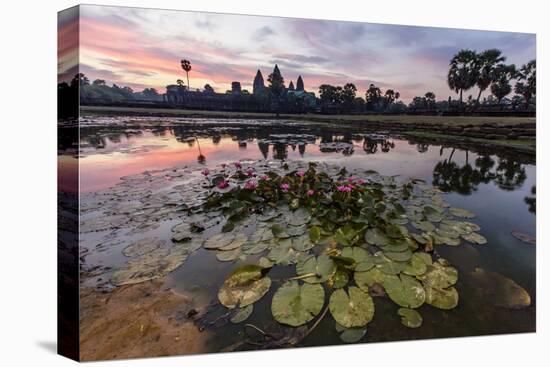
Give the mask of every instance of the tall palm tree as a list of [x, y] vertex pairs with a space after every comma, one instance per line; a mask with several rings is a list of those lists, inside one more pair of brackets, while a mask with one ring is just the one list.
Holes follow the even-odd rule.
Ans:
[[477, 78], [477, 56], [475, 51], [464, 49], [458, 52], [450, 61], [450, 67], [447, 80], [449, 87], [456, 92], [459, 93], [461, 106], [463, 101], [463, 91], [469, 90], [471, 88], [476, 84]]
[[427, 92], [424, 97], [425, 97], [426, 101], [427, 108], [428, 110], [431, 109], [432, 105], [436, 104], [435, 103], [436, 96], [435, 95], [433, 92]]
[[478, 68], [478, 76], [476, 84], [479, 89], [479, 91], [476, 102], [479, 104], [480, 97], [483, 91], [484, 91], [489, 87], [493, 80], [492, 78], [495, 68], [499, 65], [506, 61], [506, 57], [502, 55], [501, 51], [497, 49], [490, 49], [484, 51], [478, 55], [477, 62]]
[[532, 97], [535, 96], [536, 90], [536, 60], [532, 60], [526, 64], [522, 66], [517, 74], [518, 81], [515, 86], [515, 93], [522, 95], [525, 98], [526, 110], [529, 106], [529, 104]]
[[189, 79], [188, 73], [192, 70], [191, 62], [189, 60], [183, 59], [181, 61], [181, 65], [182, 69], [186, 72], [188, 90], [190, 90]]
[[499, 104], [501, 103], [502, 99], [512, 91], [512, 88], [510, 84], [510, 80], [514, 78], [517, 73], [515, 65], [507, 65], [501, 64], [496, 67], [493, 71], [492, 76], [491, 92], [497, 99]]

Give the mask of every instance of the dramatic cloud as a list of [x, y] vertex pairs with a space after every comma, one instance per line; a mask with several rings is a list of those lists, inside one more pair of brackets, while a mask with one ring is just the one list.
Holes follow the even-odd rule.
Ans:
[[240, 81], [244, 88], [250, 88], [255, 74], [259, 68], [266, 78], [277, 62], [287, 83], [302, 74], [307, 89], [316, 92], [322, 83], [342, 85], [348, 82], [356, 83], [361, 96], [372, 82], [383, 89], [391, 88], [400, 92], [403, 100], [407, 102], [415, 96], [431, 91], [441, 100], [453, 94], [445, 83], [449, 60], [459, 49], [468, 48], [479, 51], [489, 48], [500, 48], [508, 58], [508, 62], [520, 65], [536, 57], [535, 35], [529, 34], [390, 25], [218, 14], [85, 5], [80, 7], [80, 25], [74, 17], [60, 21], [59, 69], [61, 74], [68, 76], [73, 70], [77, 49], [74, 34], [80, 29], [80, 63], [91, 80], [97, 78], [136, 88], [153, 87], [162, 92], [167, 85], [185, 77], [179, 62], [183, 58], [191, 61], [190, 83], [192, 88], [202, 88], [207, 82], [220, 92], [230, 89], [231, 81]]

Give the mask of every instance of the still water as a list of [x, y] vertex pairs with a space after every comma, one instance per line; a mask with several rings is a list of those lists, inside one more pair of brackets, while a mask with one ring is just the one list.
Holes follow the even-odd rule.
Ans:
[[[511, 235], [513, 230], [535, 237], [535, 194], [536, 172], [534, 158], [473, 148], [466, 149], [429, 141], [416, 141], [390, 133], [284, 121], [268, 121], [180, 120], [171, 127], [169, 121], [162, 121], [162, 126], [154, 126], [157, 120], [151, 118], [124, 124], [124, 118], [118, 119], [116, 125], [104, 118], [89, 118], [80, 131], [80, 187], [82, 192], [89, 193], [109, 188], [119, 183], [121, 177], [174, 167], [214, 166], [243, 159], [258, 160], [262, 159], [320, 161], [345, 166], [349, 169], [375, 170], [384, 175], [422, 179], [446, 192], [444, 198], [450, 205], [470, 210], [477, 215], [472, 221], [480, 225], [488, 243], [481, 246], [464, 243], [457, 247], [441, 245], [437, 247], [438, 252], [458, 269], [460, 277], [456, 287], [460, 295], [459, 306], [451, 311], [443, 311], [424, 305], [419, 310], [425, 320], [423, 326], [417, 329], [404, 328], [396, 314], [397, 306], [386, 298], [375, 298], [376, 314], [362, 341], [383, 341], [535, 331], [536, 314], [535, 271], [536, 246], [522, 242]], [[239, 264], [218, 262], [212, 253], [201, 249], [167, 277], [164, 285], [191, 294], [205, 304], [215, 299], [219, 287], [229, 272]], [[478, 267], [502, 274], [522, 286], [531, 296], [531, 307], [513, 310], [496, 307], [480, 294], [468, 274]], [[327, 316], [311, 335], [303, 341], [302, 345], [325, 345], [342, 343], [334, 329], [334, 320]], [[211, 348], [214, 352], [242, 339], [242, 326], [228, 324], [214, 331], [216, 336]], [[255, 305], [255, 310], [248, 322], [268, 328], [273, 327], [270, 306], [273, 293], [276, 286]], [[120, 246], [92, 254], [86, 258], [88, 265], [117, 267], [126, 260], [120, 254]], [[92, 250], [99, 240], [98, 235], [90, 235], [82, 242]], [[170, 224], [163, 224], [153, 233], [169, 238]], [[269, 274], [276, 280], [278, 274]]]

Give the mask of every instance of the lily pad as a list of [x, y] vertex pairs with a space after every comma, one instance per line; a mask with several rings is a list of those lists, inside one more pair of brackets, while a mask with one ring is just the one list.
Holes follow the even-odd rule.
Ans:
[[286, 216], [286, 220], [289, 225], [296, 226], [300, 226], [308, 223], [311, 219], [311, 217], [309, 213], [308, 213], [306, 209], [301, 208], [291, 212], [290, 213], [290, 214]]
[[238, 249], [245, 243], [246, 243], [247, 239], [248, 239], [246, 235], [242, 233], [238, 233], [233, 239], [230, 243], [226, 245], [219, 248], [219, 250], [226, 251]]
[[292, 242], [290, 238], [278, 240], [273, 246], [267, 256], [270, 260], [277, 264], [284, 265], [289, 265], [294, 264], [306, 254], [296, 250], [292, 247]]
[[216, 255], [216, 257], [219, 261], [226, 262], [233, 261], [239, 258], [242, 254], [241, 248], [236, 248], [236, 249], [224, 251], [218, 251]]
[[231, 309], [237, 307], [244, 307], [254, 303], [263, 297], [268, 291], [271, 285], [271, 279], [265, 275], [265, 269], [256, 265], [245, 265], [233, 271], [224, 282], [218, 293], [218, 298], [221, 304]]
[[314, 244], [310, 239], [309, 235], [302, 235], [297, 237], [293, 237], [291, 240], [292, 242], [292, 246], [295, 250], [304, 252], [309, 250], [315, 246], [315, 242]]
[[144, 238], [128, 246], [122, 250], [122, 254], [127, 257], [140, 256], [150, 252], [159, 248], [163, 246], [166, 241], [152, 238]]
[[348, 343], [355, 343], [361, 340], [364, 336], [366, 334], [367, 328], [346, 328], [336, 323], [336, 331], [340, 334], [340, 338], [343, 342]]
[[445, 264], [440, 260], [428, 266], [427, 272], [417, 277], [423, 284], [430, 287], [437, 288], [441, 289], [449, 287], [453, 285], [457, 282], [458, 278], [458, 272], [454, 267]]
[[329, 286], [331, 285], [332, 287], [336, 289], [345, 287], [348, 284], [349, 280], [349, 275], [347, 271], [345, 269], [337, 268], [337, 269], [334, 273], [329, 280]]
[[374, 254], [374, 261], [376, 265], [376, 268], [380, 269], [383, 273], [391, 275], [395, 275], [400, 273], [406, 267], [406, 263], [402, 262], [394, 261], [385, 256], [383, 252], [380, 251]]
[[368, 244], [379, 246], [384, 246], [388, 245], [390, 240], [389, 239], [385, 232], [378, 228], [371, 228], [366, 231], [365, 235], [365, 239]]
[[422, 317], [418, 311], [408, 308], [400, 308], [397, 312], [400, 317], [401, 315], [401, 323], [405, 326], [411, 328], [417, 328], [421, 326], [423, 321]]
[[438, 288], [434, 288], [429, 286], [424, 286], [426, 297], [425, 302], [430, 305], [437, 308], [447, 310], [453, 309], [458, 305], [458, 301], [459, 297], [458, 293], [454, 287], [450, 287], [445, 289]]
[[228, 245], [234, 240], [235, 236], [231, 234], [221, 233], [208, 238], [204, 243], [203, 246], [206, 249], [218, 249]]
[[474, 218], [475, 216], [475, 214], [465, 209], [452, 207], [450, 208], [449, 209], [449, 213], [456, 217], [465, 218]]
[[335, 265], [332, 259], [326, 255], [321, 255], [317, 257], [311, 256], [306, 258], [297, 263], [296, 271], [299, 276], [307, 275], [311, 275], [311, 276], [303, 278], [303, 281], [311, 284], [320, 283], [327, 281], [330, 276], [332, 276], [336, 269]]
[[385, 279], [387, 275], [378, 269], [374, 268], [364, 272], [354, 272], [354, 278], [355, 282], [359, 288], [366, 292], [369, 292], [369, 288], [376, 284], [383, 285]]
[[313, 227], [310, 227], [308, 232], [309, 236], [309, 239], [315, 244], [319, 242], [321, 238], [322, 232], [320, 227], [316, 226], [311, 226]]
[[353, 259], [355, 263], [354, 270], [360, 272], [369, 270], [375, 266], [374, 261], [372, 256], [369, 252], [362, 248], [353, 246], [355, 247], [345, 247], [342, 251], [342, 256]]
[[175, 247], [171, 250], [164, 248], [160, 248], [147, 253], [141, 256], [136, 257], [129, 261], [125, 267], [116, 271], [111, 278], [112, 283], [118, 286], [130, 284], [135, 284], [154, 279], [157, 279], [165, 276], [180, 266], [188, 258], [188, 252], [184, 249]]
[[[415, 252], [406, 266], [403, 270], [403, 273], [409, 275], [414, 276], [418, 276], [426, 273], [428, 265], [431, 265], [431, 258], [429, 254], [419, 252]], [[430, 262], [427, 263], [426, 255], [430, 258]]]
[[482, 245], [487, 243], [487, 239], [483, 236], [477, 233], [473, 232], [471, 233], [466, 235], [462, 235], [462, 238], [467, 241], [472, 243]]
[[251, 304], [247, 306], [246, 307], [237, 309], [237, 311], [230, 319], [231, 323], [237, 324], [242, 322], [249, 318], [253, 311], [253, 304]]
[[426, 232], [430, 232], [435, 230], [435, 227], [431, 222], [427, 221], [414, 221], [410, 223], [413, 227], [419, 230]]
[[412, 277], [405, 274], [398, 276], [394, 275], [385, 277], [383, 285], [386, 292], [392, 301], [403, 307], [414, 308], [420, 307], [425, 302], [426, 295], [421, 283]]
[[325, 294], [323, 287], [319, 284], [305, 284], [301, 285], [294, 279], [283, 284], [275, 293], [272, 300], [271, 310], [274, 318], [279, 323], [296, 327], [305, 324], [310, 321], [319, 314], [323, 306]]
[[372, 319], [374, 315], [374, 304], [372, 299], [369, 294], [356, 287], [353, 286], [348, 288], [348, 293], [343, 289], [338, 289], [330, 296], [329, 307], [330, 311], [335, 320], [341, 325], [347, 328], [362, 327], [366, 326]]
[[268, 249], [271, 246], [272, 242], [268, 240], [264, 241], [254, 242], [250, 240], [244, 244], [241, 248], [243, 253], [250, 255], [253, 255], [261, 253]]

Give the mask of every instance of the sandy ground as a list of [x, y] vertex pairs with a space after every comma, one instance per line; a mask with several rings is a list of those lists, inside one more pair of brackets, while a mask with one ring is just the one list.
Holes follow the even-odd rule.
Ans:
[[203, 353], [208, 351], [207, 347], [209, 336], [207, 332], [202, 332], [186, 317], [187, 313], [192, 307], [192, 300], [171, 290], [161, 290], [162, 282], [150, 281], [144, 283], [118, 288], [110, 293], [102, 293], [89, 289], [81, 290], [80, 330], [81, 346], [81, 360], [85, 361], [147, 357]]

